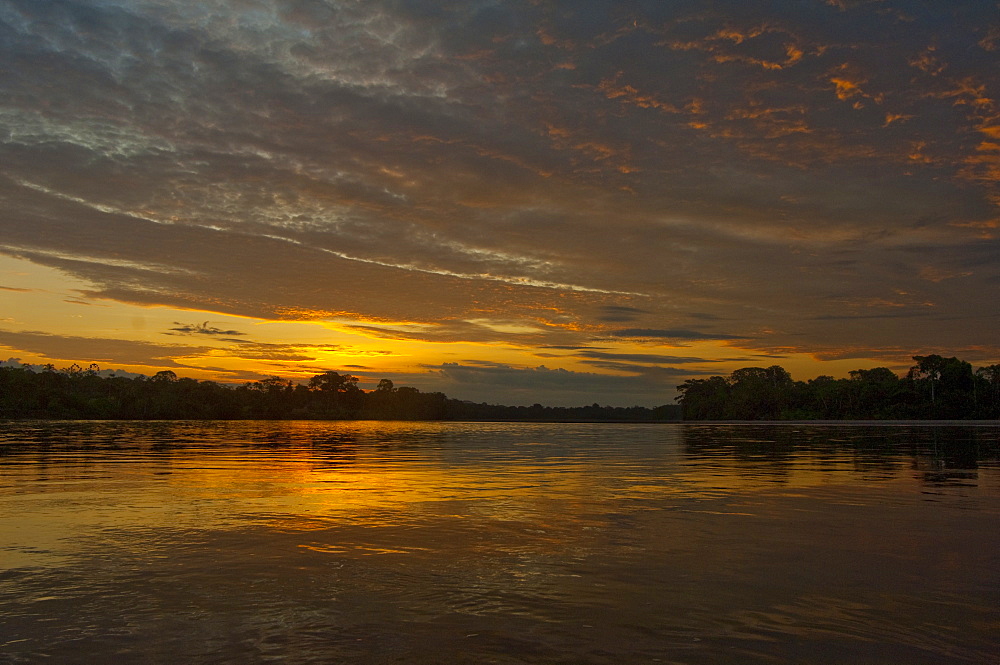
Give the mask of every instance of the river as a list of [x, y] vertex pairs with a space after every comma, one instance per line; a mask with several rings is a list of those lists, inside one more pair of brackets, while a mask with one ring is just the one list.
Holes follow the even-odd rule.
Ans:
[[1000, 425], [776, 425], [315, 422], [46, 422], [0, 422], [0, 663], [232, 664], [739, 663], [996, 663], [1000, 640]]

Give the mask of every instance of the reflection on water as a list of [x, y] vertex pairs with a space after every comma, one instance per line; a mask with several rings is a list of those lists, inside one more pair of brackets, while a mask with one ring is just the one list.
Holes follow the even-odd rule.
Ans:
[[632, 663], [987, 663], [1000, 651], [1000, 532], [1000, 431], [997, 427], [515, 424], [272, 422], [64, 423], [3, 423], [0, 440], [0, 663]]

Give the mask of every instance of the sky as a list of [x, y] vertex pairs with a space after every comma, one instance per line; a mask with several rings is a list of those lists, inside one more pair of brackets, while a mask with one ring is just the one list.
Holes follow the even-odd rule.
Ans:
[[23, 363], [90, 366], [237, 383], [274, 375], [301, 381], [326, 369], [353, 374], [369, 389], [382, 378], [461, 399], [512, 404], [649, 406], [672, 403], [678, 383], [747, 366], [783, 365], [798, 380], [882, 365], [903, 373], [917, 354], [955, 355], [978, 366], [1000, 362], [1000, 7], [996, 0], [697, 0], [469, 0], [0, 0], [0, 357]]

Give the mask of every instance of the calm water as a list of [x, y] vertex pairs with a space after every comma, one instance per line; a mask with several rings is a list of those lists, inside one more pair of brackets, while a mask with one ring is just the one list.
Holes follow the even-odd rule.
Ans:
[[1000, 645], [1000, 431], [998, 427], [476, 424], [268, 422], [64, 423], [0, 423], [0, 663], [418, 663], [997, 663]]

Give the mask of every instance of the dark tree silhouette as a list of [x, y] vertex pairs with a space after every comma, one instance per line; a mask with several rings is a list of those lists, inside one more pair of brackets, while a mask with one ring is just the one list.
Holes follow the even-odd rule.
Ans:
[[973, 372], [971, 364], [953, 357], [945, 358], [939, 355], [913, 356], [915, 364], [902, 379], [885, 367], [853, 370], [845, 380], [823, 375], [805, 382], [795, 381], [780, 367], [737, 369], [727, 377], [715, 376], [704, 379], [691, 379], [678, 387], [684, 420], [860, 419], [1000, 419], [1000, 365], [990, 365]]
[[199, 419], [356, 419], [578, 421], [659, 421], [683, 418], [689, 420], [836, 419], [1000, 419], [1000, 363], [973, 370], [967, 361], [930, 355], [914, 357], [914, 366], [901, 378], [885, 367], [855, 370], [842, 380], [823, 375], [807, 381], [794, 381], [782, 366], [737, 369], [729, 375], [688, 380], [679, 386], [679, 406], [665, 405], [655, 408], [602, 406], [598, 404], [569, 408], [495, 405], [451, 399], [439, 392], [427, 393], [383, 379], [368, 393], [357, 386], [360, 380], [349, 374], [325, 371], [300, 384], [275, 376], [233, 387], [178, 376], [166, 369], [150, 377], [100, 376], [96, 363], [83, 370], [78, 363], [58, 371], [52, 364], [39, 367], [0, 367], [0, 418]]
[[133, 419], [320, 419], [501, 420], [575, 421], [582, 420], [655, 421], [679, 418], [680, 407], [666, 405], [652, 409], [640, 407], [620, 408], [593, 406], [575, 408], [525, 407], [479, 404], [449, 398], [440, 392], [424, 393], [413, 387], [396, 387], [390, 379], [382, 379], [370, 393], [359, 389], [356, 376], [329, 371], [313, 376], [305, 385], [275, 376], [233, 387], [178, 376], [169, 369], [148, 377], [99, 376], [96, 364], [83, 371], [78, 364], [59, 371], [51, 364], [37, 372], [30, 366], [0, 368], [0, 418]]

